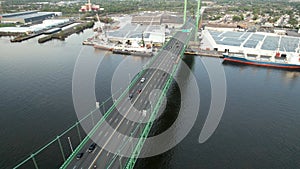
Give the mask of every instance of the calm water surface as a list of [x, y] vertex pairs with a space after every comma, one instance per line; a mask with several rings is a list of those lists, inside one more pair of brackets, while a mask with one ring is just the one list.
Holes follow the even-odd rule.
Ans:
[[[199, 169], [232, 168], [288, 168], [300, 168], [300, 103], [300, 72], [227, 64], [217, 64], [225, 70], [227, 83], [227, 97], [225, 110], [218, 128], [209, 140], [202, 144], [198, 143], [198, 138], [208, 112], [210, 104], [210, 82], [201, 57], [188, 57], [184, 60], [190, 67], [197, 80], [201, 97], [200, 110], [195, 125], [185, 139], [174, 148], [159, 156], [138, 160], [136, 168], [153, 168], [180, 169], [184, 168]], [[102, 51], [95, 50], [91, 47], [82, 47], [81, 42], [92, 34], [91, 30], [87, 30], [83, 34], [70, 36], [66, 41], [51, 41], [44, 44], [38, 44], [36, 39], [20, 43], [10, 43], [8, 38], [0, 38], [0, 158], [0, 168], [11, 168], [39, 148], [54, 138], [77, 120], [72, 101], [72, 77], [75, 63], [79, 53], [87, 57], [98, 57], [103, 60], [99, 67], [96, 79], [96, 92], [98, 100], [103, 100], [109, 96], [111, 78], [116, 68], [126, 57], [119, 55], [107, 54]], [[176, 117], [171, 112], [177, 111], [171, 107], [163, 113], [163, 118], [154, 126], [154, 130], [160, 131], [166, 126], [170, 126]], [[126, 56], [131, 61], [129, 66], [141, 66], [147, 62], [149, 58]], [[179, 92], [177, 88], [171, 88], [168, 99], [175, 103], [180, 101], [177, 97]], [[49, 158], [50, 163], [49, 168], [56, 168], [56, 165], [51, 166], [51, 159]], [[218, 63], [220, 59], [210, 58]]]

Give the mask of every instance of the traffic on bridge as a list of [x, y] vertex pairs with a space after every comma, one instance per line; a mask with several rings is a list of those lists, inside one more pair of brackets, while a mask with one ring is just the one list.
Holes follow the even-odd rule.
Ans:
[[[165, 89], [168, 80], [172, 78], [173, 74], [181, 60], [182, 54], [193, 32], [193, 24], [189, 21], [183, 26], [181, 31], [176, 32], [174, 36], [165, 44], [160, 52], [155, 56], [153, 58], [148, 65], [148, 67], [132, 80], [132, 84], [129, 89], [124, 91], [124, 97], [121, 96], [115, 103], [110, 111], [109, 111], [104, 114], [105, 122], [95, 126], [94, 132], [89, 136], [90, 138], [85, 142], [83, 146], [79, 146], [71, 155], [62, 166], [61, 168], [67, 168], [74, 169], [78, 168], [82, 169], [89, 168], [128, 168], [130, 162], [134, 164], [136, 160], [136, 154], [140, 153], [140, 148], [136, 148], [138, 143], [144, 143], [138, 141], [142, 136], [143, 131], [151, 129], [152, 122], [156, 119], [153, 115], [156, 105], [161, 101], [160, 97], [164, 93], [152, 91], [161, 91]], [[110, 124], [105, 126], [104, 123]], [[135, 140], [131, 139], [133, 138], [138, 138]]]

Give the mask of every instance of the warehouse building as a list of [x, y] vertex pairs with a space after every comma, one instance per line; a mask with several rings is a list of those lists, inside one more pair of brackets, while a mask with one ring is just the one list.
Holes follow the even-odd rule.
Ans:
[[0, 18], [1, 23], [24, 23], [22, 24], [29, 23], [37, 23], [41, 22], [46, 19], [52, 18], [55, 16], [61, 15], [61, 13], [53, 12], [47, 12], [29, 11], [25, 11], [27, 12], [22, 12], [6, 14], [1, 15]]
[[4, 27], [0, 28], [0, 33], [27, 33], [27, 34], [39, 32], [45, 30], [52, 28], [54, 28], [60, 25], [62, 25], [69, 22], [69, 19], [52, 19], [48, 20], [44, 20], [41, 24], [37, 24], [27, 27]]

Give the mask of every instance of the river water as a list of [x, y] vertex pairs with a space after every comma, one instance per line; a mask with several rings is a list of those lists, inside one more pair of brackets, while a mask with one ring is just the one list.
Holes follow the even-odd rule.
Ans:
[[[158, 156], [137, 160], [136, 168], [153, 168], [180, 169], [184, 168], [199, 169], [232, 168], [300, 168], [300, 103], [300, 72], [227, 64], [222, 64], [218, 58], [206, 58], [212, 61], [221, 63], [216, 65], [224, 69], [227, 83], [224, 88], [227, 92], [226, 104], [224, 112], [218, 127], [210, 138], [201, 145], [198, 141], [200, 132], [207, 116], [211, 99], [211, 90], [210, 79], [203, 63], [203, 58], [187, 56], [185, 61], [192, 71], [197, 80], [201, 100], [197, 119], [193, 127], [186, 137], [174, 148]], [[110, 96], [110, 82], [116, 68], [125, 58], [129, 60], [129, 67], [140, 67], [147, 62], [150, 58], [116, 55], [97, 50], [91, 47], [82, 47], [81, 42], [92, 34], [91, 30], [87, 30], [83, 33], [72, 35], [64, 41], [55, 40], [42, 44], [37, 44], [37, 39], [33, 39], [20, 43], [10, 43], [8, 38], [0, 38], [0, 158], [0, 168], [11, 168], [19, 162], [57, 136], [65, 129], [73, 125], [77, 119], [72, 100], [72, 78], [77, 56], [92, 57], [98, 57], [102, 59], [96, 79], [96, 92], [98, 100], [103, 100]], [[154, 126], [154, 130], [160, 131], [169, 126], [175, 121], [172, 106], [163, 114], [163, 118]], [[170, 88], [169, 100], [177, 102], [177, 97], [179, 92], [177, 88]], [[44, 168], [55, 168], [58, 166], [53, 164]]]

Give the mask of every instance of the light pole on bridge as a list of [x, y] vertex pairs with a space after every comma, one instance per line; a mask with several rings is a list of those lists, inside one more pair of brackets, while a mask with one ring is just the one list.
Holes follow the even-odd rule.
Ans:
[[187, 6], [187, 0], [185, 0], [184, 3], [184, 16], [183, 20], [184, 18], [184, 23], [183, 24], [187, 23], [186, 22], [186, 18]]
[[68, 137], [69, 145], [72, 152], [74, 151], [73, 148], [70, 138], [71, 137]]

